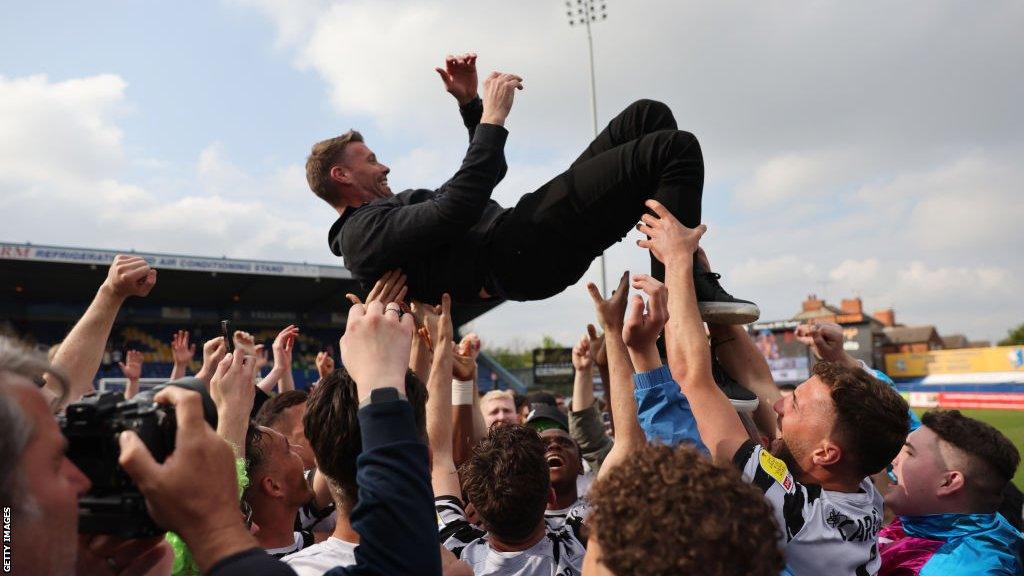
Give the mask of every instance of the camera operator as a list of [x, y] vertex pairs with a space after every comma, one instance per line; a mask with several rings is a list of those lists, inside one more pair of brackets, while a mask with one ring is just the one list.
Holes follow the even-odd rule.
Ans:
[[[0, 505], [10, 512], [11, 572], [18, 574], [59, 575], [170, 574], [173, 555], [171, 548], [162, 538], [122, 540], [104, 535], [77, 535], [78, 517], [78, 500], [90, 487], [89, 479], [65, 456], [66, 442], [51, 412], [47, 398], [32, 381], [48, 371], [50, 384], [58, 387], [63, 380], [44, 358], [12, 339], [0, 337]], [[67, 392], [57, 387], [58, 396], [64, 396]]]

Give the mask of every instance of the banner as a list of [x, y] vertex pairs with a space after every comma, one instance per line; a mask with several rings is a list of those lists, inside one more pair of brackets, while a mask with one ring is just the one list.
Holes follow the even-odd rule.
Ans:
[[917, 377], [938, 374], [962, 374], [984, 372], [1024, 372], [1024, 346], [1003, 346], [997, 347], [932, 351], [925, 353], [909, 353], [889, 354], [885, 356], [886, 373], [893, 378]]
[[116, 255], [120, 253], [144, 258], [153, 268], [218, 273], [231, 273], [314, 278], [332, 278], [347, 279], [352, 278], [351, 273], [343, 267], [287, 263], [279, 262], [167, 255], [135, 252], [122, 252], [76, 248], [68, 248], [0, 243], [0, 259], [109, 266]]
[[534, 383], [541, 386], [564, 385], [572, 386], [575, 372], [572, 362], [572, 348], [567, 348], [533, 349], [533, 369]]

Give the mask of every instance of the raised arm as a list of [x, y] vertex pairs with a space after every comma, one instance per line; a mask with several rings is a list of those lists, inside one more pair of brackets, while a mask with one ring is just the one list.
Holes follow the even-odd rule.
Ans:
[[101, 362], [104, 350], [118, 312], [125, 300], [131, 296], [143, 297], [149, 294], [156, 282], [157, 271], [151, 268], [143, 258], [131, 256], [116, 255], [106, 277], [86, 311], [62, 342], [51, 364], [67, 376], [69, 387], [66, 396], [62, 396], [63, 389], [53, 376], [45, 375], [45, 388], [51, 399], [57, 399], [54, 408], [59, 409], [93, 391], [93, 381]]
[[[773, 378], [766, 359], [741, 325], [730, 325], [708, 324], [714, 353], [721, 364], [734, 379], [759, 397], [758, 407], [753, 414], [753, 418], [760, 432], [769, 438], [775, 438], [777, 417], [773, 408], [775, 404], [782, 396]], [[704, 250], [700, 247], [697, 252], [697, 257], [706, 271], [712, 271], [711, 264]]]
[[279, 393], [295, 389], [294, 381], [292, 373], [292, 358], [295, 340], [299, 333], [299, 328], [294, 325], [289, 325], [279, 332], [272, 345], [274, 364], [269, 375], [257, 384], [263, 392], [270, 393], [277, 386]]
[[128, 381], [125, 388], [124, 396], [126, 400], [132, 398], [139, 392], [140, 380], [142, 372], [143, 360], [143, 354], [136, 350], [127, 350], [126, 355], [125, 362], [119, 362], [119, 366], [123, 374]]
[[216, 405], [218, 414], [217, 434], [229, 442], [235, 450], [237, 458], [245, 458], [245, 437], [254, 401], [256, 388], [253, 384], [255, 371], [254, 357], [237, 349], [234, 353], [227, 353], [217, 366], [216, 373], [212, 376], [210, 384], [210, 393]]
[[602, 464], [599, 477], [603, 476], [613, 467], [627, 458], [630, 453], [646, 441], [637, 419], [637, 411], [632, 379], [633, 367], [628, 355], [623, 338], [624, 318], [628, 301], [629, 277], [627, 271], [621, 278], [616, 290], [609, 299], [604, 299], [594, 284], [589, 282], [587, 288], [595, 304], [598, 319], [604, 331], [610, 379], [608, 387], [615, 423], [616, 436], [614, 445]]
[[495, 187], [503, 176], [507, 167], [504, 156], [504, 148], [508, 133], [503, 126], [512, 105], [515, 90], [522, 89], [522, 80], [519, 76], [494, 72], [485, 80], [482, 116], [462, 164], [456, 174], [427, 199], [398, 207], [388, 204], [370, 204], [354, 210], [341, 230], [341, 252], [345, 257], [347, 266], [354, 271], [386, 269], [401, 265], [408, 257], [427, 253], [441, 244], [461, 238], [469, 228], [477, 224]]
[[210, 381], [216, 371], [218, 364], [227, 352], [227, 348], [223, 336], [218, 336], [205, 342], [203, 346], [203, 364], [195, 377], [204, 382], [209, 387]]
[[478, 394], [476, 385], [477, 373], [476, 361], [481, 347], [480, 338], [474, 333], [466, 334], [452, 352], [452, 392], [451, 397], [453, 413], [453, 460], [457, 466], [467, 459], [472, 449], [482, 436], [478, 436], [477, 418], [483, 421], [477, 403]]
[[318, 373], [318, 381], [314, 385], [314, 386], [328, 377], [335, 370], [335, 363], [331, 352], [326, 350], [318, 352], [315, 359], [315, 363]]
[[481, 100], [478, 95], [478, 80], [476, 66], [477, 55], [473, 53], [466, 53], [458, 56], [448, 55], [445, 60], [445, 68], [435, 68], [441, 78], [446, 90], [456, 99], [465, 125], [468, 131], [471, 142], [476, 128], [480, 123], [483, 109]]
[[452, 448], [452, 409], [451, 398], [453, 330], [451, 318], [451, 300], [448, 294], [443, 295], [438, 317], [438, 328], [433, 343], [434, 352], [430, 371], [431, 375], [427, 383], [428, 399], [426, 408], [427, 430], [432, 456], [431, 478], [435, 497], [450, 495], [461, 497], [461, 490], [454, 462]]
[[189, 344], [189, 332], [186, 330], [178, 330], [173, 337], [171, 345], [172, 353], [173, 367], [169, 379], [174, 380], [185, 377], [188, 365], [191, 361], [195, 353], [196, 348], [194, 343]]
[[569, 414], [569, 433], [579, 446], [582, 457], [589, 463], [594, 470], [599, 471], [605, 459], [612, 449], [613, 441], [606, 433], [600, 412], [595, 404], [593, 382], [592, 338], [589, 332], [597, 333], [592, 325], [588, 325], [588, 333], [582, 337], [572, 350], [572, 360], [575, 371], [571, 410]]
[[644, 214], [638, 229], [650, 239], [637, 241], [640, 246], [650, 249], [653, 255], [665, 265], [668, 296], [669, 319], [666, 328], [666, 342], [670, 369], [692, 408], [700, 435], [715, 461], [721, 463], [729, 463], [736, 451], [748, 437], [737, 414], [726, 396], [712, 378], [710, 349], [697, 303], [693, 281], [693, 255], [706, 228], [703, 224], [694, 229], [685, 228], [662, 204], [650, 199], [646, 204], [657, 215]]
[[[416, 430], [412, 407], [406, 399], [386, 400], [372, 394], [378, 389], [394, 388], [402, 392], [414, 328], [412, 316], [400, 314], [398, 305], [373, 302], [365, 306], [356, 304], [350, 311], [346, 332], [341, 341], [342, 357], [357, 387], [360, 404], [358, 415], [363, 451], [357, 460], [358, 502], [350, 516], [352, 526], [362, 538], [355, 552], [356, 565], [338, 570], [341, 574], [361, 575], [380, 574], [411, 574], [440, 575], [441, 564], [436, 532], [436, 521], [428, 478], [428, 453]], [[401, 553], [396, 553], [395, 542], [400, 542]]]

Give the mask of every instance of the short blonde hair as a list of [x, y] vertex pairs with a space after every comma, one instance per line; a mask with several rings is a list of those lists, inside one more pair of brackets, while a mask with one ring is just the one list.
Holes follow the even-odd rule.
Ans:
[[515, 404], [515, 396], [511, 391], [505, 390], [490, 390], [480, 398], [480, 404], [482, 405], [487, 402], [498, 399], [507, 399]]
[[312, 191], [319, 197], [333, 206], [337, 206], [341, 200], [334, 185], [330, 179], [330, 169], [339, 162], [346, 147], [353, 142], [364, 142], [361, 134], [354, 130], [349, 130], [343, 134], [314, 144], [306, 163], [306, 173], [307, 181]]

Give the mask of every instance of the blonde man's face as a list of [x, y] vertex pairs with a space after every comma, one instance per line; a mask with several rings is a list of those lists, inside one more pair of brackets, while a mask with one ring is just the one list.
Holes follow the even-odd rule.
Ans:
[[507, 398], [492, 398], [481, 403], [481, 410], [483, 414], [485, 426], [489, 429], [495, 422], [514, 424], [519, 424], [519, 418], [516, 412], [514, 400]]

